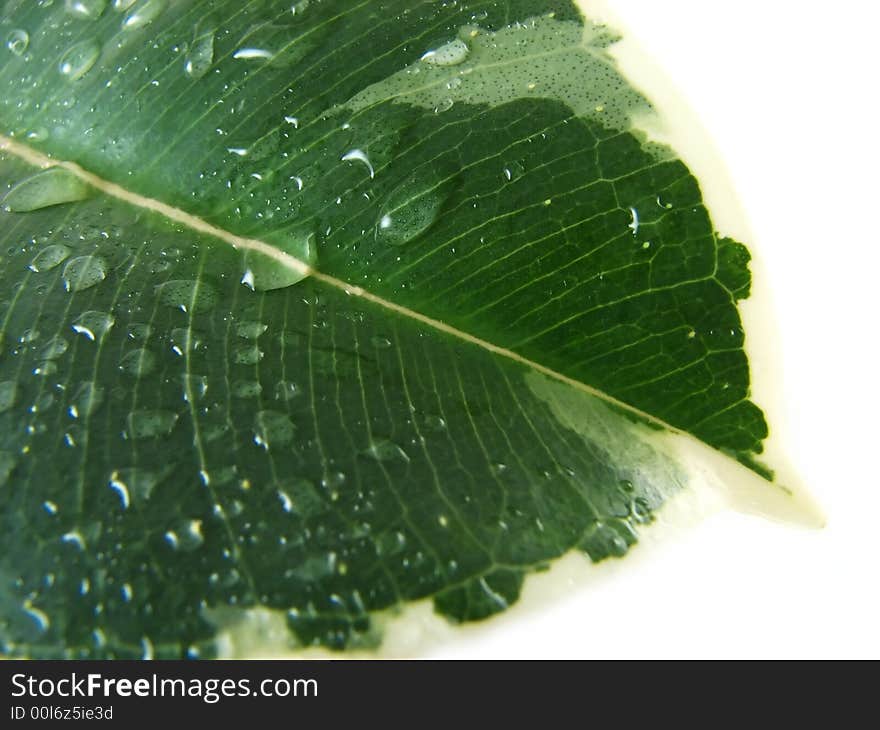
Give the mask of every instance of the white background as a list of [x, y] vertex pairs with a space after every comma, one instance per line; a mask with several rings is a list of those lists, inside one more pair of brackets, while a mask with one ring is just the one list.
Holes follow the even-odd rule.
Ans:
[[725, 164], [754, 234], [750, 242], [772, 291], [779, 350], [783, 411], [776, 425], [787, 453], [829, 519], [826, 529], [812, 532], [726, 511], [644, 553], [634, 566], [569, 589], [566, 595], [539, 610], [516, 613], [431, 652], [436, 657], [504, 658], [683, 657], [880, 657], [880, 476], [880, 411], [877, 340], [880, 335], [880, 165], [877, 98], [880, 87], [880, 14], [872, 2], [845, 0], [833, 3], [787, 0], [605, 0], [630, 33], [666, 73], [702, 121]]

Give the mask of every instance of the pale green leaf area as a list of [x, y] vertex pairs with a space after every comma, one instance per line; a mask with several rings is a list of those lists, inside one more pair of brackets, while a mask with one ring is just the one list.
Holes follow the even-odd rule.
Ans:
[[671, 433], [693, 438], [755, 471], [775, 494], [771, 469], [757, 461], [768, 432], [763, 413], [749, 400], [750, 377], [737, 301], [750, 294], [749, 252], [716, 232], [694, 176], [670, 149], [651, 143], [636, 124], [652, 107], [623, 77], [607, 52], [617, 35], [586, 20], [569, 0], [437, 2], [406, 0], [11, 2], [3, 4], [0, 76], [0, 332], [0, 653], [11, 657], [212, 657], [223, 629], [261, 611], [284, 621], [278, 648], [376, 649], [384, 617], [422, 599], [454, 624], [485, 619], [517, 603], [525, 578], [574, 550], [596, 563], [627, 556], [669, 500], [693, 487], [682, 452], [670, 447]]

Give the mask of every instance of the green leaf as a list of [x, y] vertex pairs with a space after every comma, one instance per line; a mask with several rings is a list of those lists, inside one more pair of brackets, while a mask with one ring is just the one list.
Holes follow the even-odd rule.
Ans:
[[738, 301], [750, 293], [749, 252], [716, 232], [694, 176], [672, 150], [651, 142], [637, 124], [652, 107], [622, 76], [606, 50], [616, 36], [584, 19], [569, 0], [468, 2], [368, 1], [41, 3], [10, 0], [0, 21], [8, 42], [0, 72], [0, 181], [3, 186], [0, 409], [0, 652], [53, 657], [213, 656], [222, 639], [263, 615], [287, 628], [273, 639], [283, 647], [375, 647], [389, 615], [409, 602], [433, 598], [435, 611], [455, 622], [482, 620], [517, 602], [525, 576], [574, 549], [596, 562], [626, 556], [667, 500], [694, 485], [678, 441], [690, 435], [771, 479], [770, 469], [757, 461], [768, 426], [752, 401]]

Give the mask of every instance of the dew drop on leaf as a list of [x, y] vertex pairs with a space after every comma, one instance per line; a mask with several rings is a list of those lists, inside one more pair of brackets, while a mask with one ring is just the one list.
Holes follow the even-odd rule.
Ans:
[[192, 79], [200, 79], [209, 71], [213, 63], [214, 53], [214, 40], [215, 30], [209, 24], [198, 23], [194, 31], [194, 37], [186, 56], [184, 66], [186, 72]]
[[247, 339], [256, 339], [262, 335], [269, 328], [265, 324], [258, 322], [241, 322], [236, 327], [236, 333], [240, 338]]
[[161, 302], [165, 305], [186, 312], [201, 313], [209, 310], [216, 304], [219, 298], [216, 291], [207, 283], [194, 280], [174, 280], [163, 283], [155, 288]]
[[462, 39], [455, 39], [433, 50], [428, 51], [421, 57], [421, 61], [428, 64], [438, 66], [452, 66], [462, 64], [467, 58], [470, 51], [469, 46]]
[[264, 356], [264, 353], [258, 346], [254, 345], [252, 346], [237, 348], [234, 354], [234, 360], [237, 364], [248, 365], [254, 365], [260, 362]]
[[294, 437], [295, 429], [294, 425], [286, 414], [276, 411], [266, 410], [257, 413], [254, 420], [254, 442], [266, 450], [290, 443]]
[[107, 6], [107, 0], [65, 0], [65, 10], [72, 15], [84, 19], [94, 20], [100, 17], [103, 13]]
[[0, 413], [3, 413], [11, 409], [15, 404], [17, 400], [17, 384], [13, 381], [4, 381], [0, 383]]
[[66, 292], [76, 292], [86, 290], [102, 282], [106, 277], [106, 264], [100, 256], [88, 255], [75, 258], [69, 261], [65, 267], [62, 277]]
[[7, 49], [15, 55], [20, 56], [26, 52], [30, 40], [29, 35], [24, 29], [14, 29], [8, 33], [5, 40]]
[[395, 443], [386, 439], [377, 439], [372, 441], [368, 447], [363, 452], [364, 455], [380, 462], [392, 462], [396, 461], [409, 463], [409, 457], [402, 447]]
[[127, 435], [132, 439], [136, 440], [168, 436], [174, 428], [178, 420], [178, 414], [165, 410], [136, 410], [129, 414], [127, 420]]
[[0, 452], [0, 487], [4, 486], [8, 481], [11, 474], [17, 463], [17, 459], [15, 455], [5, 450]]
[[10, 212], [30, 212], [56, 205], [84, 200], [89, 197], [91, 190], [88, 185], [72, 173], [62, 167], [53, 167], [42, 171], [22, 181], [10, 190], [3, 200], [3, 207]]
[[87, 74], [95, 64], [101, 53], [101, 46], [95, 39], [89, 38], [73, 45], [63, 55], [58, 67], [61, 74], [71, 80], [78, 80]]
[[87, 418], [99, 410], [104, 401], [104, 388], [96, 383], [90, 381], [81, 383], [75, 392], [68, 410], [69, 415], [73, 418]]
[[428, 230], [436, 221], [440, 210], [446, 198], [442, 193], [443, 187], [438, 181], [432, 178], [425, 180], [414, 174], [391, 192], [383, 207], [376, 229], [376, 238], [388, 244], [398, 246], [408, 243]]
[[122, 22], [122, 26], [123, 30], [133, 30], [144, 27], [157, 19], [165, 9], [168, 0], [140, 0], [136, 4], [132, 4], [131, 9]]
[[64, 245], [60, 244], [51, 244], [41, 249], [34, 257], [28, 267], [36, 273], [46, 272], [55, 268], [68, 258], [71, 253], [71, 249]]
[[231, 387], [231, 392], [234, 397], [245, 399], [258, 397], [262, 392], [262, 387], [260, 383], [255, 381], [235, 381]]
[[40, 354], [40, 357], [45, 360], [53, 360], [65, 354], [69, 348], [69, 343], [63, 338], [59, 336], [53, 336], [46, 344], [43, 348]]
[[118, 368], [126, 374], [136, 378], [142, 377], [150, 374], [155, 370], [156, 360], [156, 356], [149, 350], [144, 348], [140, 348], [131, 351], [124, 356], [120, 360]]
[[94, 310], [88, 310], [77, 317], [71, 325], [73, 331], [85, 337], [91, 341], [100, 343], [106, 335], [115, 324], [115, 318], [110, 314], [106, 312]]

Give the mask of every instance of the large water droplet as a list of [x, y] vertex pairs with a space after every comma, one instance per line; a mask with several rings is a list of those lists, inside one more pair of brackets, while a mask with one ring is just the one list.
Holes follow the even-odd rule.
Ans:
[[290, 443], [294, 437], [295, 431], [294, 425], [286, 414], [280, 412], [267, 410], [256, 413], [254, 424], [254, 442], [266, 450]]
[[101, 257], [91, 255], [74, 258], [66, 265], [62, 275], [65, 290], [69, 292], [76, 292], [88, 289], [102, 282], [106, 276], [106, 265]]
[[110, 478], [110, 486], [120, 492], [124, 491], [130, 502], [136, 505], [148, 500], [161, 478], [159, 473], [144, 468], [135, 467], [119, 469], [113, 472]]
[[[251, 250], [245, 253], [243, 263], [244, 275], [240, 281], [254, 291], [267, 291], [285, 288], [301, 281], [307, 276], [300, 268], [295, 268], [259, 252]], [[317, 262], [317, 238], [313, 230], [290, 231], [283, 235], [265, 236], [276, 249], [311, 267]]]
[[45, 272], [53, 269], [69, 257], [71, 249], [64, 245], [58, 244], [52, 244], [41, 249], [32, 260], [28, 268], [37, 273]]
[[15, 405], [17, 398], [17, 384], [13, 381], [0, 382], [0, 413], [3, 413], [9, 410]]
[[155, 288], [161, 302], [167, 306], [180, 309], [181, 311], [198, 313], [208, 311], [215, 306], [219, 299], [217, 293], [209, 284], [196, 280], [174, 280], [163, 283]]
[[80, 18], [93, 20], [99, 18], [107, 7], [108, 0], [65, 0], [65, 8], [68, 13], [72, 15]]
[[40, 357], [45, 360], [53, 360], [65, 354], [69, 348], [69, 344], [65, 339], [60, 336], [53, 336], [46, 344], [40, 354]]
[[238, 348], [234, 353], [234, 361], [239, 364], [246, 365], [254, 365], [260, 362], [264, 356], [264, 353], [258, 346], [254, 345], [252, 346]]
[[446, 184], [431, 174], [426, 177], [418, 173], [412, 175], [390, 193], [384, 205], [376, 230], [377, 239], [392, 245], [403, 245], [418, 237], [433, 225], [446, 198]]
[[135, 440], [168, 436], [174, 428], [179, 418], [176, 413], [165, 410], [139, 410], [131, 412], [127, 419], [127, 434], [130, 438]]
[[185, 61], [185, 72], [194, 79], [200, 79], [209, 71], [213, 63], [214, 51], [214, 38], [215, 30], [212, 24], [200, 23], [195, 27], [193, 40], [189, 48]]
[[104, 388], [93, 382], [82, 382], [74, 395], [68, 410], [69, 415], [73, 418], [87, 418], [99, 410], [104, 401]]
[[375, 178], [375, 172], [373, 166], [365, 152], [359, 149], [354, 149], [344, 154], [341, 158], [342, 161], [356, 161], [361, 163], [367, 167], [370, 179]]
[[104, 337], [115, 324], [115, 318], [110, 314], [105, 312], [93, 310], [84, 312], [73, 322], [72, 327], [73, 331], [84, 336], [91, 341], [100, 343]]
[[7, 193], [2, 202], [4, 208], [11, 212], [29, 212], [56, 205], [83, 200], [89, 197], [91, 190], [88, 185], [72, 173], [62, 167], [53, 167], [42, 171], [20, 182]]
[[78, 80], [92, 69], [101, 53], [101, 47], [97, 40], [90, 38], [72, 45], [64, 54], [59, 64], [60, 73], [71, 80]]
[[425, 63], [437, 66], [453, 66], [463, 63], [468, 57], [470, 50], [468, 45], [462, 39], [455, 39], [433, 50], [426, 52], [420, 59]]
[[277, 493], [285, 511], [294, 513], [304, 518], [314, 517], [326, 512], [328, 506], [326, 502], [320, 495], [314, 484], [309, 480], [302, 478], [293, 478], [280, 482], [277, 486]]
[[22, 56], [26, 51], [28, 47], [30, 38], [28, 33], [22, 29], [14, 29], [7, 34], [6, 39], [6, 46], [15, 56]]
[[132, 6], [130, 13], [122, 20], [122, 28], [125, 30], [132, 30], [143, 27], [156, 20], [163, 12], [167, 4], [167, 0], [141, 0]]
[[155, 370], [156, 358], [154, 354], [148, 349], [141, 348], [133, 350], [125, 355], [120, 361], [118, 368], [123, 372], [136, 378], [145, 376], [150, 374]]
[[256, 381], [237, 381], [232, 384], [230, 391], [234, 397], [245, 399], [258, 397], [262, 392], [262, 387], [260, 383]]
[[208, 379], [205, 375], [190, 374], [188, 373], [183, 375], [184, 394], [183, 395], [185, 401], [190, 402], [196, 402], [202, 400], [206, 395], [208, 391]]
[[269, 327], [261, 322], [257, 322], [241, 322], [236, 327], [236, 333], [240, 338], [247, 339], [256, 339], [262, 335]]

